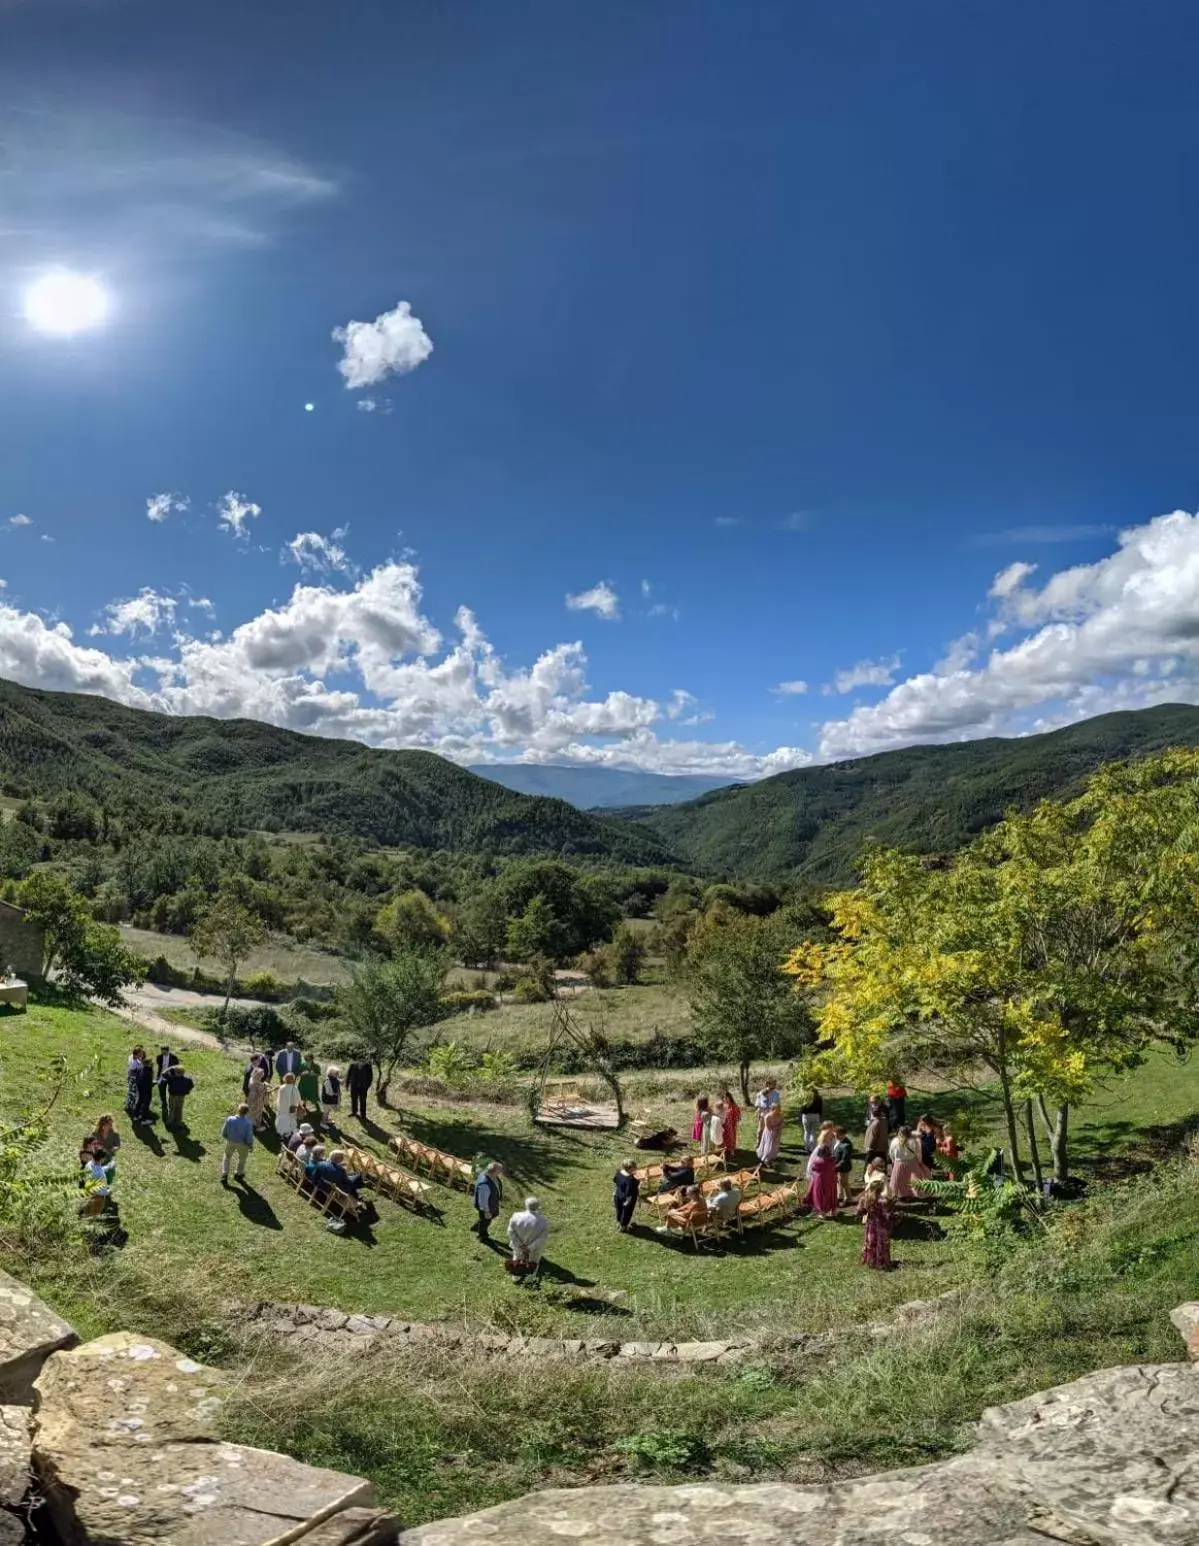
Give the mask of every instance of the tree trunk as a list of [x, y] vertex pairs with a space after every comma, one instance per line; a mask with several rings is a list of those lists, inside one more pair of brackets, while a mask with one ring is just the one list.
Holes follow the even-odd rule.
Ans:
[[385, 1074], [381, 1063], [376, 1064], [378, 1075], [376, 1090], [376, 1101], [381, 1106], [389, 1106], [388, 1098], [390, 1086], [396, 1065], [394, 1061], [389, 1061]]
[[1033, 1105], [1031, 1098], [1026, 1101], [1025, 1124], [1028, 1137], [1031, 1161], [1036, 1186], [1038, 1193], [1043, 1193], [1043, 1175], [1036, 1133]]
[[1052, 1120], [1043, 1096], [1039, 1100], [1041, 1112], [1049, 1134], [1054, 1182], [1065, 1183], [1069, 1178], [1068, 1161], [1068, 1131], [1069, 1109], [1068, 1102], [1058, 1106]]
[[1011, 1165], [1014, 1178], [1018, 1183], [1023, 1184], [1023, 1165], [1020, 1153], [1017, 1118], [1006, 1068], [1000, 1068], [998, 1072], [1000, 1081]]
[[226, 1021], [229, 1006], [236, 980], [236, 967], [231, 972], [227, 981], [225, 998], [220, 1013], [219, 1018], [222, 1024]]
[[739, 1073], [740, 1087], [745, 1108], [748, 1109], [751, 1101], [749, 1086], [749, 1079], [750, 1065], [746, 1060], [739, 1064]]

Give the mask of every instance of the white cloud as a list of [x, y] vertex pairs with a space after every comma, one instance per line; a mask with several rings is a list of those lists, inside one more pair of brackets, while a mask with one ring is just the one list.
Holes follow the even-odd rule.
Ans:
[[410, 373], [425, 361], [433, 351], [433, 345], [420, 320], [412, 314], [410, 303], [401, 300], [391, 311], [382, 313], [372, 322], [352, 321], [343, 327], [334, 328], [332, 337], [345, 348], [338, 366], [348, 389], [375, 386], [390, 375]]
[[31, 518], [22, 513], [18, 513], [9, 518], [7, 525], [14, 529], [27, 527], [33, 524]]
[[146, 502], [146, 516], [152, 523], [164, 523], [172, 513], [185, 513], [190, 507], [190, 498], [178, 493], [164, 492], [149, 496]]
[[804, 695], [808, 690], [808, 685], [806, 681], [800, 680], [781, 681], [771, 690], [776, 694], [782, 697]]
[[727, 777], [730, 781], [753, 780], [812, 764], [813, 754], [801, 748], [781, 747], [767, 753], [756, 753], [735, 742], [715, 742], [662, 739], [648, 731], [641, 731], [603, 746], [574, 743], [544, 754], [535, 751], [525, 755], [523, 761], [571, 761], [596, 766], [632, 768], [671, 774], [711, 774]]
[[915, 742], [965, 739], [984, 734], [1014, 733], [1071, 722], [1114, 707], [1139, 707], [1163, 701], [1199, 702], [1199, 516], [1180, 511], [1120, 532], [1117, 549], [1103, 560], [1056, 572], [1036, 591], [1026, 586], [1032, 568], [1006, 569], [991, 593], [1000, 603], [1007, 626], [1025, 634], [1006, 649], [993, 649], [983, 662], [946, 672], [918, 674], [900, 683], [880, 701], [822, 726], [821, 751], [825, 757], [850, 756]]
[[715, 516], [712, 523], [718, 528], [729, 529], [737, 527], [743, 524], [741, 518], [728, 516]]
[[248, 522], [261, 516], [261, 507], [234, 491], [228, 491], [222, 496], [217, 505], [219, 524], [236, 538], [248, 541]]
[[201, 611], [211, 615], [215, 610], [215, 604], [211, 599], [201, 596], [188, 596], [187, 605], [189, 609]]
[[142, 589], [136, 597], [111, 603], [105, 609], [106, 621], [90, 630], [93, 635], [105, 633], [135, 637], [140, 633], [148, 637], [157, 633], [161, 628], [173, 625], [177, 607], [176, 599], [147, 587]]
[[886, 661], [859, 660], [853, 667], [836, 672], [832, 683], [823, 685], [822, 692], [826, 695], [844, 695], [862, 686], [889, 686], [894, 681], [894, 676], [900, 665], [900, 657], [897, 655]]
[[565, 603], [568, 609], [579, 611], [592, 611], [604, 620], [617, 620], [619, 616], [619, 598], [613, 588], [606, 582], [601, 581], [589, 589], [576, 594], [566, 594]]
[[348, 531], [347, 527], [335, 528], [328, 539], [315, 532], [300, 533], [285, 545], [281, 556], [286, 561], [294, 562], [305, 572], [327, 573], [334, 571], [346, 573], [354, 568], [341, 544]]
[[53, 543], [57, 540], [53, 536], [44, 533], [40, 535], [40, 541], [44, 543]]
[[989, 597], [993, 599], [1005, 599], [1020, 587], [1026, 579], [1036, 572], [1037, 565], [1021, 561], [1016, 561], [1006, 567], [996, 575], [988, 592]]
[[643, 599], [649, 599], [652, 595], [653, 588], [651, 582], [643, 578], [640, 583], [640, 591]]

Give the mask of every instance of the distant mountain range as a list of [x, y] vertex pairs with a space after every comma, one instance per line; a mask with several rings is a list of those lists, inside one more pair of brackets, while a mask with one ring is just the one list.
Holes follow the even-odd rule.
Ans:
[[564, 801], [525, 797], [429, 752], [376, 750], [352, 741], [314, 737], [253, 721], [171, 716], [121, 706], [103, 697], [32, 690], [0, 679], [0, 778], [8, 792], [47, 794], [74, 789], [119, 812], [173, 805], [198, 829], [219, 832], [255, 829], [352, 833], [384, 846], [401, 845], [502, 855], [536, 853], [588, 856], [607, 862], [652, 865], [671, 859], [655, 833], [583, 813]]
[[715, 789], [728, 787], [730, 779], [697, 775], [666, 775], [613, 768], [539, 764], [480, 764], [471, 766], [470, 771], [523, 794], [563, 799], [583, 810], [606, 809], [628, 806], [661, 806], [692, 800]]
[[1103, 716], [1047, 734], [908, 748], [855, 760], [783, 773], [753, 784], [723, 789], [684, 805], [619, 812], [620, 817], [653, 831], [689, 869], [763, 879], [797, 878], [821, 885], [852, 882], [856, 857], [867, 839], [924, 852], [951, 852], [1000, 819], [1007, 808], [1029, 806], [1040, 798], [1073, 793], [1101, 763], [1181, 745], [1199, 746], [1199, 708], [1171, 705]]

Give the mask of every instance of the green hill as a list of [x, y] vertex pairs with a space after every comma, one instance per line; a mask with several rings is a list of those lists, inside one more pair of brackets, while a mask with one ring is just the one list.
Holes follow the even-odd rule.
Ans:
[[1074, 790], [1102, 762], [1179, 745], [1199, 745], [1199, 707], [1169, 705], [1103, 716], [1057, 731], [1018, 739], [990, 739], [951, 745], [914, 747], [855, 760], [780, 774], [755, 784], [723, 789], [686, 804], [624, 811], [621, 816], [654, 832], [691, 868], [757, 878], [793, 877], [821, 885], [851, 882], [856, 856], [867, 839], [926, 852], [949, 852], [1001, 818], [1005, 809]]
[[562, 800], [530, 797], [509, 791], [429, 752], [374, 750], [355, 742], [309, 736], [252, 721], [170, 716], [124, 707], [101, 697], [31, 690], [0, 679], [0, 782], [12, 793], [82, 792], [115, 811], [176, 806], [197, 829], [219, 832], [258, 829], [352, 833], [377, 843], [497, 854], [546, 853], [587, 856], [619, 863], [658, 864], [671, 858], [659, 838], [641, 827], [586, 815]]
[[579, 809], [588, 810], [636, 806], [660, 806], [688, 801], [729, 784], [729, 779], [698, 775], [667, 775], [615, 768], [542, 764], [478, 764], [470, 766], [470, 771], [521, 793], [564, 799]]

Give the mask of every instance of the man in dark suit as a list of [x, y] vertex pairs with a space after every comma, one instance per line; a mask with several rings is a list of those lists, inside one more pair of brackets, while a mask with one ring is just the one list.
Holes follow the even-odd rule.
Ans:
[[301, 1055], [293, 1042], [289, 1041], [284, 1048], [279, 1051], [275, 1058], [275, 1069], [280, 1082], [286, 1074], [290, 1073], [298, 1077], [302, 1061]]
[[346, 1082], [350, 1095], [351, 1116], [366, 1120], [366, 1105], [367, 1093], [371, 1085], [373, 1076], [373, 1068], [369, 1059], [357, 1058], [348, 1067], [346, 1073]]
[[167, 1046], [163, 1046], [155, 1057], [154, 1068], [154, 1075], [159, 1093], [163, 1120], [167, 1123], [169, 1093], [167, 1080], [170, 1069], [178, 1066], [180, 1060]]

